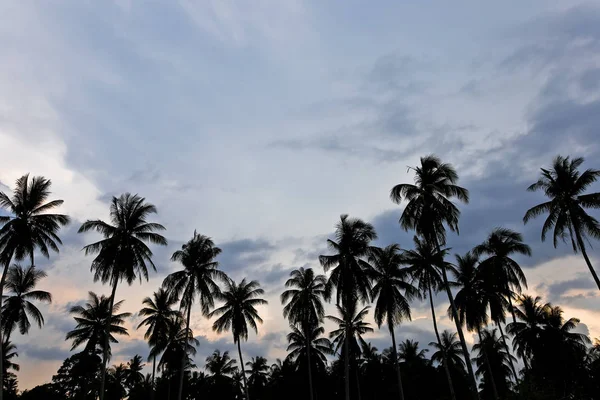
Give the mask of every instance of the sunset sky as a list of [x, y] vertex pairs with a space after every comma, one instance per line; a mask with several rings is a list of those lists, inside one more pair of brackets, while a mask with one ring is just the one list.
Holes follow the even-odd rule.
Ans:
[[[97, 236], [76, 234], [85, 219], [107, 218], [110, 197], [126, 192], [138, 193], [159, 208], [156, 220], [167, 227], [168, 248], [155, 248], [156, 271], [147, 282], [119, 286], [116, 298], [126, 300], [121, 310], [136, 313], [168, 273], [179, 267], [168, 259], [196, 231], [209, 236], [223, 249], [220, 266], [235, 279], [247, 277], [261, 281], [270, 304], [260, 310], [265, 322], [242, 349], [249, 356], [285, 357], [287, 325], [278, 299], [289, 271], [304, 265], [322, 271], [317, 260], [341, 213], [373, 222], [379, 234], [379, 246], [397, 242], [404, 248], [412, 246], [412, 234], [401, 231], [397, 221], [402, 209], [388, 199], [392, 185], [413, 180], [407, 166], [416, 165], [421, 155], [434, 153], [455, 166], [471, 196], [470, 205], [461, 205], [460, 236], [450, 236], [451, 253], [462, 253], [482, 241], [493, 227], [503, 226], [523, 232], [534, 257], [519, 259], [529, 280], [528, 293], [537, 294], [582, 320], [579, 330], [600, 338], [600, 298], [582, 258], [567, 246], [540, 242], [541, 218], [523, 226], [523, 213], [544, 198], [524, 191], [556, 154], [586, 157], [585, 167], [600, 167], [600, 4], [574, 1], [335, 1], [309, 0], [22, 1], [0, 0], [0, 191], [10, 192], [17, 178], [27, 172], [52, 179], [53, 197], [66, 200], [61, 210], [74, 219], [61, 233], [65, 246], [37, 265], [49, 274], [39, 287], [52, 292], [54, 302], [41, 308], [47, 320], [42, 330], [33, 326], [28, 336], [13, 335], [19, 354], [19, 386], [22, 390], [48, 381], [71, 351], [64, 335], [76, 325], [67, 310], [86, 299], [88, 291], [109, 295], [110, 289], [92, 281], [91, 260], [80, 249]], [[199, 369], [212, 350], [233, 348], [230, 334], [215, 335], [196, 307], [191, 324], [201, 343], [196, 359]], [[424, 346], [434, 339], [427, 303], [414, 302], [413, 321], [396, 328], [399, 339], [414, 338]], [[136, 315], [127, 322], [130, 336], [114, 346], [111, 364], [124, 362], [137, 353], [147, 358], [148, 350]], [[390, 345], [386, 329], [376, 331], [369, 339], [381, 350]], [[444, 295], [436, 299], [442, 327], [450, 328]], [[592, 241], [591, 260], [600, 269], [600, 243]]]

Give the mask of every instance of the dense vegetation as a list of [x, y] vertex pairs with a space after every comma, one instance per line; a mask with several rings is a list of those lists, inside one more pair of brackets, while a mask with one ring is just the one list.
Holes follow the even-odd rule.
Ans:
[[[452, 166], [428, 155], [413, 169], [415, 184], [399, 184], [391, 189], [391, 201], [404, 205], [399, 228], [415, 233], [413, 248], [401, 249], [397, 244], [381, 248], [372, 245], [378, 234], [370, 223], [343, 214], [335, 226], [335, 236], [327, 240], [329, 252], [319, 257], [323, 272], [304, 267], [292, 272], [281, 295], [284, 318], [290, 323], [288, 355], [284, 360], [268, 360], [259, 356], [243, 360], [243, 344], [261, 325], [260, 306], [266, 304], [259, 282], [251, 280], [232, 281], [217, 263], [221, 251], [209, 237], [196, 233], [171, 258], [182, 267], [168, 276], [152, 296], [143, 300], [138, 329], [144, 329], [149, 354], [133, 355], [129, 363], [110, 366], [111, 345], [128, 333], [124, 323], [132, 314], [119, 312], [124, 301], [115, 301], [119, 284], [146, 279], [154, 268], [152, 246], [165, 246], [164, 227], [150, 219], [158, 210], [142, 197], [126, 193], [111, 200], [109, 221], [90, 220], [83, 223], [78, 232], [97, 231], [103, 238], [83, 248], [91, 258], [92, 279], [110, 285], [110, 296], [90, 292], [86, 303], [71, 308], [75, 327], [65, 335], [73, 350], [49, 383], [18, 393], [16, 349], [10, 336], [29, 333], [32, 321], [41, 328], [45, 320], [35, 304], [53, 301], [50, 293], [35, 288], [47, 275], [35, 267], [35, 256], [60, 252], [60, 228], [70, 223], [69, 216], [54, 213], [63, 200], [49, 200], [51, 181], [26, 175], [17, 180], [12, 196], [0, 192], [0, 205], [6, 212], [0, 216], [0, 260], [3, 270], [0, 286], [0, 332], [2, 388], [0, 399], [220, 399], [495, 399], [600, 399], [600, 343], [577, 331], [578, 318], [565, 319], [562, 308], [524, 293], [528, 283], [516, 256], [527, 257], [532, 252], [518, 231], [497, 227], [465, 254], [452, 254], [446, 243], [448, 233], [459, 234], [460, 211], [456, 202], [468, 204], [469, 192], [458, 184], [458, 175]], [[545, 214], [542, 241], [551, 231], [555, 248], [562, 239], [583, 255], [591, 274], [600, 289], [600, 283], [586, 250], [592, 239], [600, 239], [600, 224], [587, 210], [600, 208], [600, 193], [586, 193], [600, 175], [598, 170], [579, 171], [583, 158], [557, 157], [528, 190], [542, 190], [549, 200], [526, 211], [524, 222]], [[194, 360], [198, 343], [190, 327], [191, 309], [196, 309], [212, 321], [214, 332], [231, 334], [238, 354], [216, 350], [205, 360]], [[429, 302], [436, 341], [426, 344], [397, 336], [396, 327], [411, 320], [411, 305], [420, 300]], [[434, 295], [441, 292], [448, 297], [448, 314], [455, 323], [456, 331], [438, 330]], [[375, 329], [387, 329], [390, 347], [377, 350], [365, 336]], [[479, 340], [469, 349], [464, 330], [474, 333]], [[338, 327], [326, 333], [325, 319]], [[152, 374], [142, 374], [145, 363], [151, 364]]]

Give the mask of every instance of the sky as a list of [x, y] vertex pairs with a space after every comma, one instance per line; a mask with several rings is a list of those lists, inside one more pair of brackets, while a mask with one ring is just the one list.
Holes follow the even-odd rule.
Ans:
[[[410, 249], [413, 235], [402, 231], [397, 222], [403, 208], [388, 200], [393, 185], [413, 179], [407, 167], [417, 165], [420, 156], [433, 153], [454, 165], [471, 196], [470, 204], [461, 206], [460, 235], [448, 238], [453, 253], [463, 253], [482, 241], [493, 227], [502, 226], [521, 231], [533, 250], [533, 257], [519, 259], [530, 283], [527, 291], [564, 308], [565, 316], [581, 318], [579, 330], [600, 338], [600, 298], [583, 260], [567, 246], [540, 242], [541, 219], [523, 226], [523, 213], [544, 198], [524, 190], [556, 154], [586, 157], [585, 168], [600, 168], [600, 2], [566, 1], [382, 1], [371, 3], [355, 0], [341, 2], [309, 0], [21, 1], [0, 0], [0, 190], [10, 192], [16, 179], [27, 172], [52, 179], [53, 197], [65, 200], [62, 210], [74, 219], [61, 233], [64, 243], [59, 252], [37, 265], [49, 275], [38, 287], [53, 292], [53, 304], [41, 307], [46, 319], [43, 330], [33, 326], [28, 336], [13, 335], [19, 351], [19, 385], [22, 390], [49, 381], [64, 359], [73, 353], [63, 336], [76, 325], [67, 309], [84, 301], [89, 290], [108, 295], [111, 289], [93, 281], [89, 268], [92, 260], [80, 250], [97, 237], [76, 232], [85, 219], [107, 218], [110, 197], [126, 192], [138, 193], [159, 208], [156, 220], [166, 226], [167, 248], [154, 248], [157, 270], [147, 282], [119, 286], [116, 298], [125, 300], [122, 310], [135, 314], [167, 275], [179, 267], [168, 259], [196, 230], [213, 238], [222, 251], [220, 267], [236, 279], [247, 277], [261, 281], [269, 305], [260, 309], [264, 322], [243, 347], [246, 357], [264, 355], [271, 361], [285, 356], [287, 326], [278, 297], [290, 270], [303, 266], [322, 271], [317, 255], [327, 254], [326, 241], [341, 213], [371, 221], [379, 233], [378, 245], [396, 243]], [[199, 368], [214, 349], [233, 349], [230, 334], [216, 335], [196, 307], [191, 324], [201, 343], [195, 360]], [[399, 340], [413, 338], [425, 346], [434, 339], [427, 303], [413, 302], [413, 321], [396, 328]], [[136, 314], [126, 323], [130, 335], [113, 347], [112, 364], [126, 361], [136, 353], [146, 357], [148, 352]], [[436, 296], [436, 309], [442, 328], [451, 328], [444, 295]], [[390, 345], [385, 326], [368, 337], [381, 350]], [[591, 261], [600, 266], [600, 243], [591, 243]]]

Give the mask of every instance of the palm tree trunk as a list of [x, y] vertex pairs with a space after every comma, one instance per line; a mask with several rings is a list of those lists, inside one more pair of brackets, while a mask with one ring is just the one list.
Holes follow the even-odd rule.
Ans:
[[473, 396], [473, 398], [479, 400], [479, 393], [477, 389], [476, 381], [471, 362], [470, 355], [458, 316], [458, 314], [452, 293], [450, 287], [448, 280], [447, 275], [445, 268], [441, 268], [444, 282], [444, 286], [451, 305], [452, 315], [458, 332], [465, 361], [470, 378]]
[[479, 341], [481, 345], [482, 353], [483, 351], [486, 366], [488, 373], [490, 377], [490, 382], [492, 386], [493, 393], [496, 400], [499, 400], [499, 396], [497, 390], [493, 373], [486, 350], [482, 343], [482, 339], [481, 332], [479, 327], [477, 327], [477, 332], [479, 337]]
[[357, 394], [358, 400], [362, 400], [361, 391], [360, 378], [359, 371], [357, 363], [355, 363], [355, 374], [357, 386]]
[[155, 396], [156, 388], [155, 376], [156, 368], [156, 355], [154, 355], [153, 358], [152, 377], [151, 397], [151, 400], [154, 400]]
[[103, 358], [101, 376], [101, 383], [99, 397], [100, 400], [104, 400], [104, 394], [106, 375], [106, 369], [108, 358], [109, 341], [110, 333], [110, 328], [113, 311], [114, 302], [118, 283], [118, 279], [115, 278], [113, 285], [111, 297], [109, 310], [109, 314], [106, 321], [105, 328], [105, 336], [103, 354]]
[[577, 239], [578, 245], [580, 249], [588, 267], [599, 290], [600, 290], [600, 280], [594, 269], [588, 256], [586, 251], [584, 242], [582, 237], [577, 226], [575, 226], [575, 232]]
[[188, 305], [186, 324], [186, 333], [184, 347], [185, 355], [182, 357], [180, 375], [179, 379], [178, 400], [182, 400], [183, 385], [184, 371], [185, 367], [185, 363], [187, 356], [187, 336], [189, 331], [191, 312], [191, 304]]
[[[390, 332], [392, 340], [392, 348], [393, 360], [397, 377], [398, 382], [399, 396], [400, 400], [404, 400], [404, 394], [402, 380], [400, 370], [400, 366], [398, 360], [397, 352], [397, 348], [394, 329], [393, 324], [388, 319], [388, 325]], [[388, 311], [388, 316], [390, 315]]]
[[443, 358], [443, 364], [447, 379], [452, 400], [456, 400], [456, 397], [451, 376], [449, 369], [445, 348], [443, 346], [439, 333], [437, 325], [435, 310], [433, 300], [431, 285], [428, 285], [429, 296], [434, 330], [436, 337], [438, 343], [442, 352]]
[[250, 400], [249, 394], [247, 381], [245, 372], [243, 359], [242, 355], [240, 342], [239, 337], [237, 341], [237, 342], [241, 368], [242, 375], [244, 384], [244, 388], [246, 399], [246, 400]]
[[307, 349], [308, 374], [309, 386], [309, 390], [310, 394], [309, 396], [310, 400], [313, 400], [314, 395], [313, 382], [312, 374], [311, 355], [311, 345], [308, 332], [308, 327], [306, 330], [305, 328], [305, 333]]
[[517, 374], [511, 355], [511, 353], [507, 344], [505, 335], [504, 334], [503, 330], [500, 323], [496, 323], [499, 328], [500, 332], [502, 336], [502, 340], [506, 351], [509, 357], [509, 360], [510, 366], [515, 378], [515, 383], [519, 383], [518, 375]]
[[346, 323], [346, 330], [344, 344], [344, 352], [345, 350], [344, 359], [345, 384], [345, 399], [350, 400], [350, 395], [349, 372], [349, 337], [348, 320]]
[[[3, 356], [4, 348], [4, 342], [2, 339], [3, 328], [1, 315], [3, 314], [0, 311], [0, 400], [4, 399], [3, 398], [3, 394], [4, 386], [3, 388], [4, 376]], [[0, 280], [0, 310], [2, 309], [3, 291], [6, 279], [7, 274], [12, 258], [12, 253], [6, 263], [3, 270], [2, 276]], [[33, 258], [33, 254], [31, 257]]]

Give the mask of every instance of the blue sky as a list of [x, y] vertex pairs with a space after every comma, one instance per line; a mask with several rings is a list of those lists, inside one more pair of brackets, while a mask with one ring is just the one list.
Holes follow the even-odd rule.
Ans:
[[[388, 193], [394, 184], [411, 180], [406, 168], [424, 154], [435, 153], [458, 168], [462, 184], [471, 191], [471, 204], [462, 208], [461, 235], [450, 240], [455, 251], [462, 252], [481, 241], [494, 226], [502, 225], [522, 231], [534, 250], [534, 258], [523, 260], [532, 292], [565, 307], [568, 316], [579, 316], [592, 335], [600, 337], [600, 301], [583, 262], [564, 246], [556, 250], [539, 240], [540, 220], [523, 227], [522, 214], [542, 198], [524, 190], [536, 177], [538, 169], [559, 153], [586, 156], [588, 167], [599, 167], [600, 89], [600, 5], [575, 1], [482, 2], [472, 1], [378, 2], [372, 5], [361, 1], [332, 2], [295, 0], [127, 1], [0, 2], [0, 47], [0, 180], [5, 191], [25, 172], [52, 178], [55, 196], [65, 200], [64, 210], [74, 217], [74, 224], [63, 233], [65, 247], [42, 266], [50, 275], [43, 285], [54, 293], [55, 303], [45, 308], [46, 326], [18, 339], [21, 387], [47, 382], [69, 352], [69, 344], [61, 341], [74, 322], [65, 309], [86, 297], [87, 290], [108, 294], [108, 288], [91, 282], [90, 261], [79, 249], [94, 237], [75, 234], [79, 223], [88, 218], [106, 218], [109, 197], [128, 191], [140, 194], [159, 207], [158, 220], [168, 227], [169, 248], [155, 251], [159, 270], [147, 284], [119, 288], [117, 296], [126, 300], [123, 309], [134, 313], [173, 267], [168, 256], [197, 230], [212, 237], [224, 249], [221, 265], [237, 279], [247, 275], [264, 283], [271, 304], [262, 310], [266, 322], [245, 348], [248, 355], [284, 356], [286, 328], [277, 296], [290, 269], [308, 264], [320, 270], [316, 256], [325, 250], [325, 240], [342, 212], [369, 220], [378, 228], [381, 244], [396, 242], [409, 248], [412, 236], [400, 231], [396, 221], [402, 209], [389, 202]], [[424, 345], [431, 340], [431, 321], [425, 305], [415, 303], [415, 321], [397, 329], [400, 336], [419, 339]], [[203, 337], [197, 364], [215, 349], [232, 346], [228, 336], [218, 337], [210, 331], [210, 323], [195, 315], [193, 328]], [[128, 323], [132, 336], [116, 346], [114, 363], [147, 351], [133, 320]], [[443, 297], [437, 298], [441, 325], [448, 328]], [[371, 337], [380, 349], [388, 345], [385, 330]], [[597, 265], [599, 252], [591, 251]]]

